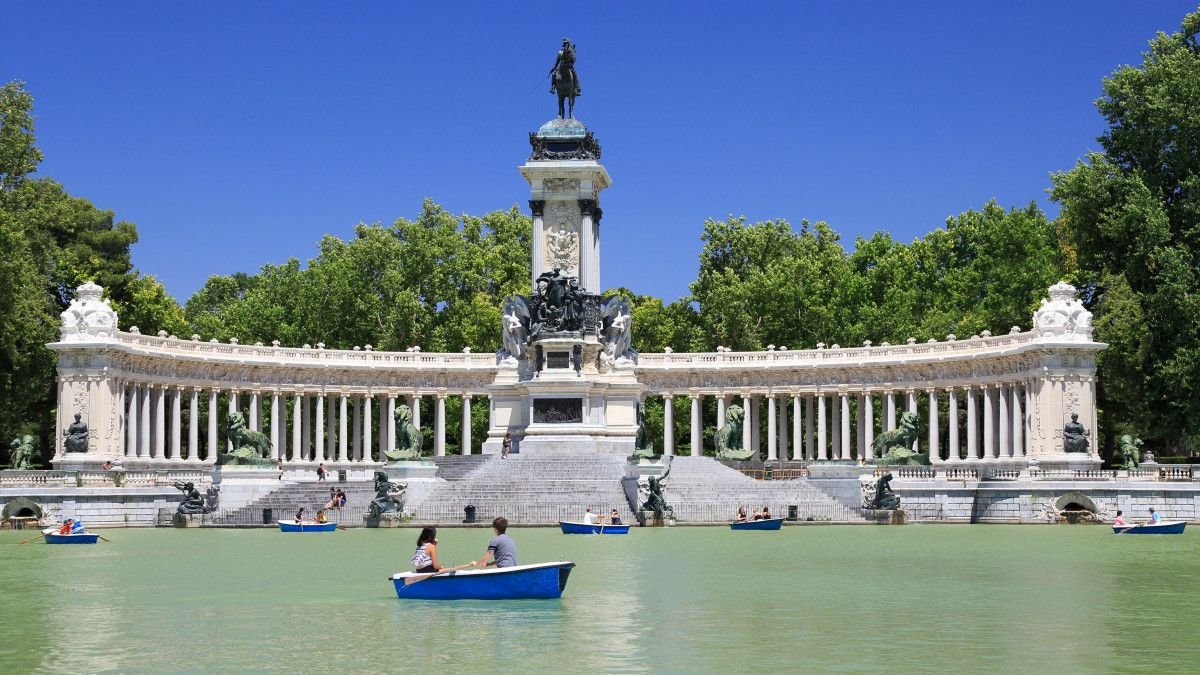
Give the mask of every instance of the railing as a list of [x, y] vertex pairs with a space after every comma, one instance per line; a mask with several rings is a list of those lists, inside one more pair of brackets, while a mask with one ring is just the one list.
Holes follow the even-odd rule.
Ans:
[[1111, 480], [1117, 478], [1117, 472], [1114, 470], [1073, 470], [1065, 469], [1055, 470], [1031, 469], [1029, 472], [1031, 478], [1035, 480]]
[[793, 480], [810, 477], [809, 470], [803, 467], [793, 468], [788, 467], [774, 468], [767, 468], [763, 469], [751, 468], [738, 468], [739, 472], [756, 480]]
[[958, 467], [940, 469], [941, 475], [950, 480], [971, 480], [979, 478], [979, 472], [976, 468]]
[[1183, 481], [1195, 480], [1192, 466], [1169, 466], [1158, 468], [1158, 480], [1172, 481], [1176, 480]]
[[1020, 476], [1021, 471], [1014, 469], [990, 469], [985, 471], [984, 476], [984, 480], [995, 481], [1016, 481]]
[[68, 472], [52, 470], [2, 470], [0, 474], [0, 487], [39, 486], [56, 486], [63, 485]]
[[930, 467], [920, 466], [877, 466], [874, 471], [875, 476], [881, 476], [886, 473], [890, 473], [896, 478], [909, 479], [913, 478], [920, 479], [927, 479], [936, 477], [936, 469]]
[[127, 472], [118, 470], [99, 471], [93, 470], [70, 471], [58, 470], [0, 470], [0, 487], [40, 486], [93, 487], [113, 486], [124, 487], [169, 486], [176, 482], [189, 482], [200, 485], [211, 483], [211, 472], [202, 470], [140, 471]]

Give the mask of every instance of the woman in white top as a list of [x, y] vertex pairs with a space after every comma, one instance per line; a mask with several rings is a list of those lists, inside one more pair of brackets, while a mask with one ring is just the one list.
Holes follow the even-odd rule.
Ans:
[[436, 551], [437, 537], [436, 528], [427, 526], [422, 529], [417, 541], [417, 546], [411, 561], [416, 572], [423, 573], [439, 572], [444, 568], [438, 564]]

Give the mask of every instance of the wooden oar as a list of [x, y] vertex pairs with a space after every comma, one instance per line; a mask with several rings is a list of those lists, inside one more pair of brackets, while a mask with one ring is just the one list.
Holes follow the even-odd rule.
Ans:
[[1118, 535], [1127, 533], [1131, 530], [1136, 528], [1142, 526], [1142, 524], [1135, 524], [1129, 525], [1124, 527], [1115, 534], [1119, 534]]
[[[42, 537], [43, 535], [49, 532], [44, 531], [37, 535], [24, 541], [18, 542], [18, 545], [22, 545], [33, 541]], [[55, 528], [48, 528], [52, 530]]]
[[111, 540], [110, 540], [105, 537], [101, 535], [97, 534], [97, 537], [101, 540], [108, 543], [111, 543]]
[[404, 582], [406, 586], [423, 581], [436, 576], [445, 574], [469, 567], [475, 566], [475, 562], [449, 568], [438, 572], [415, 576], [406, 578]]

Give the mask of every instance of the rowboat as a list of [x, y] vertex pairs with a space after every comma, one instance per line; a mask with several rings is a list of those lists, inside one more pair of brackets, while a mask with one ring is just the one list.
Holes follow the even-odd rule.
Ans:
[[99, 534], [85, 532], [81, 533], [67, 534], [59, 534], [55, 531], [43, 531], [43, 536], [46, 544], [94, 544], [98, 542]]
[[282, 532], [330, 532], [336, 530], [337, 524], [333, 522], [320, 523], [312, 522], [277, 521]]
[[780, 518], [741, 521], [730, 523], [731, 530], [780, 530], [784, 519]]
[[548, 599], [559, 598], [565, 589], [568, 577], [575, 564], [571, 562], [559, 562], [515, 566], [511, 567], [453, 571], [437, 574], [407, 572], [394, 574], [391, 578], [399, 599], [453, 600], [468, 599], [496, 600], [519, 599]]
[[579, 523], [581, 522], [560, 521], [560, 527], [563, 534], [628, 534], [630, 526], [626, 524], [612, 525]]
[[1117, 534], [1125, 533], [1132, 534], [1183, 534], [1186, 525], [1186, 521], [1162, 521], [1158, 523], [1149, 523], [1122, 525], [1113, 525], [1113, 531]]

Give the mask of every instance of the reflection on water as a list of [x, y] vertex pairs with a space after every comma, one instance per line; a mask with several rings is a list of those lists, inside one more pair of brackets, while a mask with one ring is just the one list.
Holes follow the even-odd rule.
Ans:
[[[563, 598], [555, 601], [467, 602], [399, 601], [387, 576], [406, 567], [417, 535], [413, 530], [350, 531], [320, 535], [288, 535], [266, 530], [117, 530], [107, 533], [113, 543], [82, 547], [15, 545], [22, 533], [0, 533], [0, 615], [9, 618], [0, 639], [0, 671], [311, 670], [389, 671], [418, 669], [555, 672], [677, 670], [681, 671], [879, 670], [965, 672], [1187, 669], [1194, 660], [1191, 637], [1200, 613], [1192, 598], [1200, 574], [1195, 563], [1200, 536], [1119, 537], [1100, 527], [945, 526], [937, 527], [789, 527], [778, 533], [734, 532], [719, 528], [634, 529], [629, 536], [566, 536], [549, 529], [514, 530], [522, 562], [568, 559], [577, 563]], [[443, 561], [477, 558], [489, 538], [485, 530], [451, 529], [439, 533]]]

